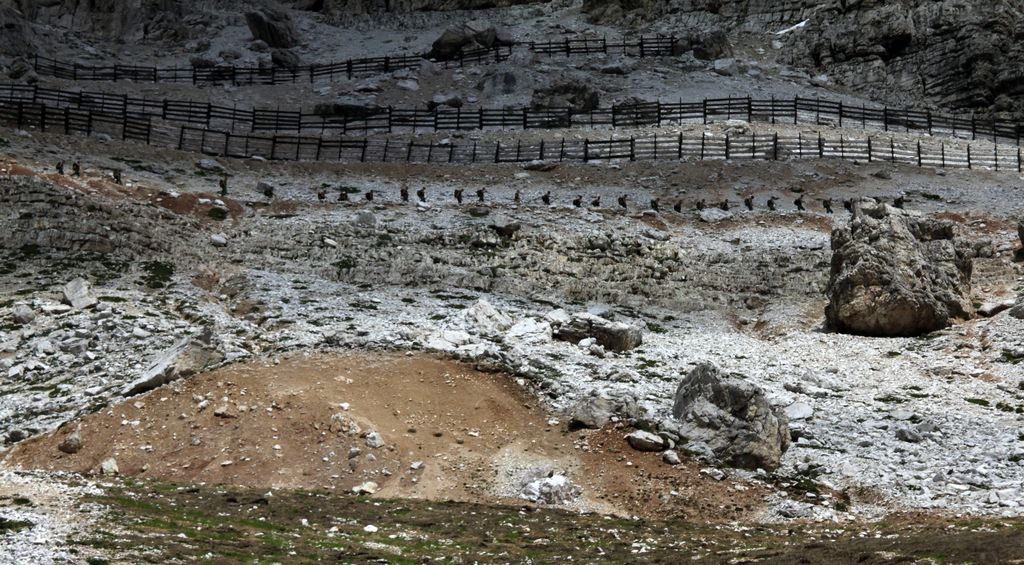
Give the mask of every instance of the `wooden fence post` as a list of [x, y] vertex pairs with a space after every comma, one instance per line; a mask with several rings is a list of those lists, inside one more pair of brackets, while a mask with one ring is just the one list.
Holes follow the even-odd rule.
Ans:
[[932, 117], [930, 109], [926, 109], [926, 114], [928, 133], [930, 135], [932, 135], [933, 124], [932, 121]]
[[[390, 142], [390, 138], [386, 139], [383, 153], [382, 162], [386, 162], [387, 160]], [[340, 143], [339, 145], [339, 153], [340, 151]]]
[[993, 146], [994, 165], [997, 172], [999, 171], [998, 152], [998, 147], [995, 143]]
[[843, 127], [843, 105], [841, 99], [838, 103], [838, 118], [839, 128]]
[[921, 143], [919, 139], [917, 142], [917, 163], [920, 168], [922, 164]]
[[730, 156], [730, 135], [727, 131], [725, 137], [725, 160], [729, 160]]
[[545, 143], [543, 139], [540, 142], [539, 158], [542, 162], [544, 160], [545, 150]]
[[799, 106], [799, 95], [794, 96], [794, 105], [793, 122], [795, 126], [798, 122]]
[[1022, 172], [1021, 155], [1021, 150], [1019, 146], [1018, 147], [1016, 152], [1017, 154], [1017, 172], [1020, 173]]
[[589, 159], [589, 139], [585, 137], [584, 142], [584, 148], [583, 161], [588, 163]]
[[941, 165], [944, 170], [946, 168], [945, 153], [944, 142], [941, 142]]
[[872, 161], [872, 140], [870, 136], [868, 136], [867, 139], [867, 144], [868, 162], [871, 163]]
[[635, 139], [632, 135], [630, 138], [630, 161], [632, 162], [636, 160], [635, 153]]
[[682, 160], [683, 154], [683, 135], [681, 131], [678, 135], [678, 143], [677, 156], [678, 160]]
[[976, 140], [976, 132], [977, 134], [976, 125], [976, 117], [972, 111], [971, 123], [972, 139], [972, 140]]
[[497, 141], [495, 147], [494, 163], [499, 163], [500, 161], [500, 141]]
[[708, 105], [707, 98], [703, 98], [703, 124], [707, 126], [708, 120]]
[[890, 148], [891, 162], [895, 163], [894, 144], [894, 142], [893, 137], [890, 137]]
[[565, 141], [564, 136], [561, 140], [559, 158], [559, 162], [562, 162], [564, 160], [565, 152]]
[[773, 160], [778, 160], [778, 132], [775, 132], [773, 136]]
[[888, 132], [888, 109], [886, 105], [884, 108], [883, 106], [883, 125], [884, 131]]
[[971, 154], [971, 146], [972, 145], [968, 144], [967, 149], [967, 159], [968, 169], [972, 169]]
[[820, 131], [819, 130], [818, 137], [818, 146], [819, 158], [824, 158], [824, 145], [822, 135]]

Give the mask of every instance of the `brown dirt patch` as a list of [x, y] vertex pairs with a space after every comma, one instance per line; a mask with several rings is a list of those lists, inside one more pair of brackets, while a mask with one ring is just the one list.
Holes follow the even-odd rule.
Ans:
[[[93, 473], [105, 458], [115, 457], [121, 473], [181, 483], [214, 483], [260, 488], [349, 489], [368, 480], [380, 484], [378, 496], [524, 504], [516, 495], [524, 481], [538, 472], [561, 471], [584, 489], [578, 509], [641, 516], [677, 517], [714, 521], [739, 519], [760, 507], [764, 492], [756, 486], [716, 481], [700, 474], [696, 465], [665, 466], [658, 454], [634, 452], [623, 440], [625, 429], [568, 432], [548, 415], [513, 379], [504, 374], [480, 372], [456, 361], [395, 353], [348, 353], [328, 355], [295, 354], [276, 363], [260, 361], [226, 367], [129, 400], [15, 447], [5, 461], [15, 467]], [[58, 445], [80, 423], [83, 448], [72, 456], [58, 450]], [[362, 435], [374, 429], [383, 437], [384, 447], [370, 448]], [[423, 469], [413, 470], [411, 465], [422, 460]]]

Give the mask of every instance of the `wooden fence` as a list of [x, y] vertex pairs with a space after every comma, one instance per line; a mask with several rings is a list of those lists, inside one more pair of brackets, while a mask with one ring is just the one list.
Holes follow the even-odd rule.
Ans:
[[873, 162], [877, 161], [947, 168], [984, 168], [1022, 172], [1020, 146], [1009, 148], [995, 144], [983, 148], [971, 143], [927, 143], [897, 140], [892, 136], [826, 136], [820, 133], [813, 137], [771, 134], [732, 135], [711, 133], [598, 138], [504, 142], [468, 142], [464, 143], [293, 135], [279, 134], [270, 136], [226, 131], [186, 125], [154, 124], [151, 117], [107, 113], [88, 109], [54, 108], [38, 103], [0, 101], [0, 121], [22, 128], [31, 128], [70, 135], [104, 134], [116, 138], [211, 155], [244, 158], [256, 156], [276, 160], [298, 160], [425, 163], [517, 163], [538, 160], [568, 162], [663, 160], [730, 160], [747, 159], [780, 160], [814, 157]]
[[[139, 82], [190, 83], [194, 85], [210, 85], [231, 84], [236, 86], [330, 82], [343, 78], [350, 79], [359, 75], [391, 72], [402, 69], [419, 67], [426, 59], [420, 55], [406, 55], [351, 59], [334, 63], [302, 65], [292, 68], [277, 66], [250, 66], [218, 65], [210, 67], [157, 67], [117, 64], [105, 66], [93, 66], [65, 62], [36, 55], [34, 59], [34, 67], [38, 75], [77, 81], [115, 81], [128, 80]], [[456, 59], [437, 62], [447, 68], [485, 62], [500, 62], [508, 59], [512, 53], [512, 45], [462, 51]]]
[[[422, 54], [350, 59], [331, 63], [302, 65], [295, 67], [218, 65], [210, 67], [183, 66], [163, 67], [118, 64], [101, 66], [95, 66], [57, 60], [36, 55], [33, 60], [37, 75], [77, 81], [119, 81], [185, 83], [196, 85], [267, 85], [325, 81], [331, 82], [342, 77], [349, 79], [359, 75], [391, 72], [400, 69], [419, 67], [428, 57]], [[643, 57], [675, 55], [680, 41], [675, 37], [640, 37], [636, 39], [623, 38], [609, 42], [607, 38], [569, 39], [558, 41], [522, 43], [461, 51], [455, 59], [436, 62], [448, 68], [481, 63], [506, 61], [516, 48], [524, 48], [542, 55], [562, 54], [569, 55], [601, 53], [618, 53]]]
[[816, 98], [770, 99], [736, 98], [707, 99], [689, 102], [649, 102], [578, 112], [569, 108], [433, 109], [345, 106], [335, 115], [323, 115], [299, 109], [242, 108], [190, 101], [140, 98], [114, 94], [8, 84], [0, 86], [0, 100], [12, 104], [41, 104], [54, 109], [70, 108], [76, 111], [94, 111], [107, 115], [125, 116], [130, 120], [154, 119], [239, 133], [278, 132], [367, 135], [408, 130], [413, 132], [502, 129], [552, 129], [574, 127], [658, 127], [739, 119], [751, 122], [810, 124], [890, 132], [916, 133], [1020, 145], [1022, 127], [1020, 122], [951, 115], [909, 109], [875, 108]]

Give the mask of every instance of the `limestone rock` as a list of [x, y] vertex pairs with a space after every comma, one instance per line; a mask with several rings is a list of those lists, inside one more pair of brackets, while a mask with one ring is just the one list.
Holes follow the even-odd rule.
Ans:
[[576, 112], [589, 112], [598, 108], [600, 97], [599, 92], [588, 82], [577, 80], [568, 80], [555, 83], [536, 89], [533, 94], [531, 104], [533, 108], [571, 108]]
[[702, 442], [708, 445], [717, 458], [728, 464], [741, 468], [773, 470], [779, 466], [781, 457], [789, 445], [788, 420], [784, 412], [770, 406], [764, 393], [760, 388], [738, 375], [722, 375], [717, 367], [709, 363], [702, 363], [692, 370], [680, 383], [676, 391], [672, 414], [679, 422], [679, 433], [690, 442]]
[[466, 322], [481, 335], [490, 336], [498, 335], [506, 331], [512, 326], [513, 322], [511, 318], [497, 310], [496, 308], [484, 299], [481, 299], [471, 307], [464, 311], [463, 315]]
[[652, 452], [662, 451], [668, 447], [667, 443], [661, 436], [642, 430], [639, 430], [629, 433], [625, 438], [631, 447], [639, 451]]
[[582, 488], [572, 483], [563, 473], [551, 472], [548, 476], [529, 481], [523, 488], [520, 494], [521, 498], [525, 499], [538, 504], [563, 504], [575, 500], [582, 492]]
[[585, 338], [592, 337], [608, 351], [625, 351], [633, 349], [642, 344], [642, 332], [640, 328], [620, 322], [613, 322], [599, 316], [587, 313], [581, 313], [573, 316], [570, 323], [560, 325], [554, 333], [555, 339], [577, 343]]
[[122, 396], [130, 396], [151, 390], [178, 379], [187, 377], [200, 372], [223, 361], [224, 357], [223, 353], [208, 344], [208, 340], [201, 338], [184, 337], [169, 349], [159, 354], [139, 378], [124, 387], [122, 391]]
[[599, 397], [590, 397], [580, 401], [570, 410], [570, 419], [569, 424], [570, 428], [582, 428], [599, 429], [609, 422], [614, 413], [614, 407], [613, 403], [610, 399]]
[[296, 70], [302, 63], [301, 58], [293, 51], [286, 49], [273, 49], [271, 52], [271, 61], [274, 66], [284, 68], [290, 70]]
[[693, 49], [693, 54], [695, 58], [707, 61], [712, 61], [725, 58], [731, 55], [732, 52], [728, 37], [723, 30], [715, 30], [699, 38]]
[[271, 48], [290, 48], [299, 44], [298, 32], [287, 11], [275, 4], [269, 3], [257, 7], [245, 13], [245, 19], [254, 39], [265, 41]]
[[90, 283], [82, 278], [76, 278], [66, 284], [63, 288], [63, 292], [64, 302], [77, 310], [89, 308], [97, 304], [98, 300], [92, 295]]
[[80, 430], [80, 426], [78, 426], [69, 434], [64, 438], [58, 446], [58, 448], [61, 452], [69, 454], [74, 454], [81, 450], [82, 444]]
[[500, 45], [507, 45], [511, 43], [511, 38], [509, 34], [479, 20], [474, 20], [461, 25], [446, 29], [439, 38], [434, 41], [426, 57], [437, 60], [450, 60], [457, 59], [461, 53], [475, 49], [488, 48]]
[[35, 311], [29, 306], [25, 304], [17, 304], [12, 310], [12, 318], [16, 324], [23, 325], [29, 324], [35, 319], [36, 315]]
[[878, 336], [915, 336], [948, 326], [954, 319], [970, 317], [973, 312], [971, 300], [972, 249], [961, 237], [957, 226], [949, 221], [931, 219], [869, 200], [855, 203], [853, 219], [848, 227], [833, 230], [831, 273], [826, 293], [829, 300], [825, 313], [830, 326], [841, 332]]
[[103, 460], [100, 464], [99, 470], [102, 475], [111, 476], [119, 474], [119, 470], [118, 465], [116, 459], [111, 457]]

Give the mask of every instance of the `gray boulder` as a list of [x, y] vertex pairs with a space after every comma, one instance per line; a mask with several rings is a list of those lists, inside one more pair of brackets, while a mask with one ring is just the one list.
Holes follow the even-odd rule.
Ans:
[[917, 213], [898, 209], [872, 200], [856, 202], [850, 226], [833, 230], [831, 272], [826, 294], [829, 300], [825, 313], [830, 326], [840, 332], [877, 336], [915, 336], [948, 326], [954, 319], [971, 317], [973, 309], [970, 297], [973, 250], [961, 236], [958, 226], [949, 221], [926, 218]]
[[664, 450], [669, 446], [665, 439], [658, 435], [653, 433], [641, 430], [637, 430], [628, 434], [625, 438], [631, 447], [639, 451], [650, 452], [656, 452]]
[[475, 89], [483, 94], [487, 98], [515, 93], [519, 80], [515, 73], [507, 71], [502, 72], [492, 72], [487, 74], [475, 85]]
[[152, 390], [170, 382], [196, 374], [224, 361], [224, 354], [209, 344], [210, 338], [209, 334], [204, 334], [196, 338], [186, 337], [180, 340], [169, 349], [157, 355], [143, 374], [137, 379], [126, 386], [122, 391], [122, 396], [131, 396]]
[[597, 109], [600, 97], [599, 93], [588, 81], [576, 80], [569, 80], [552, 84], [535, 90], [533, 94], [531, 104], [533, 108], [571, 108], [577, 112], [587, 112]]
[[740, 468], [773, 470], [779, 466], [781, 457], [789, 445], [788, 419], [783, 411], [770, 406], [763, 391], [739, 375], [722, 375], [716, 367], [709, 363], [702, 363], [690, 372], [677, 387], [672, 414], [679, 421], [678, 432], [689, 443], [701, 442], [709, 446], [717, 458], [726, 463]]
[[732, 54], [731, 47], [726, 34], [723, 30], [715, 30], [699, 38], [693, 48], [693, 54], [695, 58], [707, 61], [712, 61], [728, 57]]
[[58, 446], [58, 450], [64, 453], [71, 454], [77, 453], [82, 448], [82, 443], [80, 431], [81, 430], [80, 425], [64, 438]]
[[300, 58], [295, 52], [288, 49], [273, 49], [271, 52], [271, 61], [274, 66], [284, 68], [290, 70], [294, 70], [301, 66], [302, 62]]
[[63, 288], [63, 292], [64, 302], [76, 310], [89, 308], [97, 304], [98, 300], [92, 295], [90, 283], [82, 278], [76, 278], [66, 284]]
[[587, 338], [593, 338], [608, 351], [627, 351], [642, 345], [642, 332], [640, 328], [620, 322], [613, 322], [599, 316], [587, 313], [580, 313], [573, 316], [568, 323], [562, 324], [552, 333], [555, 339], [576, 343]]
[[299, 43], [297, 30], [288, 13], [278, 5], [271, 3], [267, 3], [244, 13], [246, 21], [254, 39], [265, 41], [272, 48], [290, 48], [295, 46]]
[[446, 29], [438, 39], [433, 42], [431, 50], [427, 53], [428, 58], [438, 60], [450, 60], [457, 59], [462, 52], [474, 49], [495, 47], [501, 45], [508, 45], [512, 43], [511, 35], [506, 31], [500, 30], [482, 21], [476, 20]]
[[36, 314], [32, 308], [25, 304], [17, 304], [12, 310], [12, 318], [15, 323], [19, 325], [23, 325], [31, 323], [35, 319]]
[[579, 401], [570, 411], [570, 418], [569, 425], [570, 429], [588, 428], [591, 429], [600, 429], [609, 422], [614, 413], [614, 405], [611, 399], [599, 397], [591, 397]]

